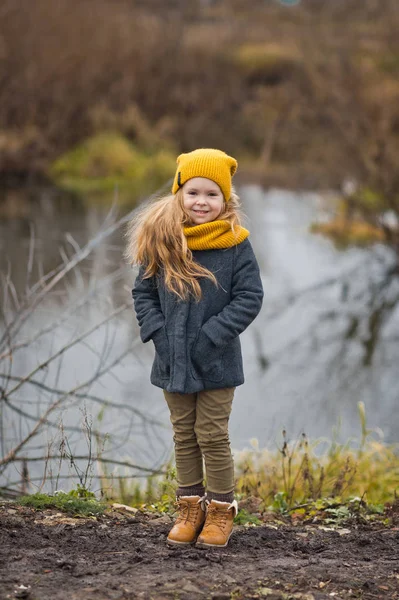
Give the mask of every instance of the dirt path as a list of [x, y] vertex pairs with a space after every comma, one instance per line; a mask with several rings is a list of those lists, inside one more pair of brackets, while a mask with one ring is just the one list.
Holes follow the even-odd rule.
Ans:
[[370, 527], [332, 531], [313, 526], [264, 526], [236, 529], [227, 549], [213, 550], [169, 548], [164, 541], [170, 525], [167, 517], [153, 519], [140, 513], [134, 515], [113, 511], [97, 520], [70, 519], [53, 511], [37, 511], [12, 505], [0, 506], [0, 599], [23, 597], [33, 600], [102, 600], [125, 599], [184, 600], [188, 599], [239, 600], [252, 598], [318, 600], [336, 598], [399, 599], [399, 530]]

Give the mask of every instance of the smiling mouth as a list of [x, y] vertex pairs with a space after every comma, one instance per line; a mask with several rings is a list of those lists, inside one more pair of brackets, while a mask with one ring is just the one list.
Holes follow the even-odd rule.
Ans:
[[193, 212], [197, 213], [198, 214], [207, 214], [209, 211], [194, 209], [193, 208]]

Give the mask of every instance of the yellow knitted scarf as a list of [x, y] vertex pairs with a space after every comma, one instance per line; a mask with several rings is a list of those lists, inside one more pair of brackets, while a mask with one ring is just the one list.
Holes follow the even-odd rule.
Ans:
[[189, 250], [226, 249], [239, 244], [245, 240], [249, 235], [249, 231], [242, 227], [236, 228], [233, 233], [230, 223], [224, 220], [217, 220], [190, 227], [184, 227], [184, 233], [187, 238]]

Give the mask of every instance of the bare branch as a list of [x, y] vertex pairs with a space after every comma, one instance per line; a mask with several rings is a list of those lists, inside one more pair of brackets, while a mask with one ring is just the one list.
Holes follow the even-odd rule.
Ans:
[[14, 393], [35, 374], [45, 368], [53, 361], [74, 346], [97, 330], [103, 325], [116, 316], [125, 310], [128, 306], [126, 303], [118, 308], [109, 315], [102, 321], [94, 326], [86, 332], [79, 337], [74, 339], [68, 344], [67, 344], [45, 361], [41, 363], [30, 373], [26, 377], [22, 378], [20, 382], [13, 388], [6, 393], [8, 397]]
[[22, 449], [32, 438], [36, 436], [46, 422], [49, 415], [53, 412], [69, 397], [75, 394], [79, 390], [91, 385], [95, 379], [97, 379], [113, 368], [117, 364], [119, 363], [122, 358], [130, 353], [130, 348], [123, 352], [111, 363], [105, 368], [94, 378], [93, 377], [62, 395], [56, 401], [52, 403], [38, 420], [36, 424], [33, 428], [5, 457], [0, 460], [1, 473], [10, 462], [14, 461], [18, 454]]
[[[101, 457], [97, 457], [93, 460], [101, 463], [106, 464], [125, 467], [137, 470], [144, 473], [153, 474], [164, 474], [164, 471], [158, 469], [154, 469], [135, 464], [128, 461], [123, 461]], [[51, 455], [49, 456], [25, 457], [15, 457], [14, 462], [40, 462], [46, 459], [52, 460], [56, 460], [65, 459], [65, 456], [61, 455]], [[73, 459], [76, 460], [88, 461], [89, 455], [73, 455]]]

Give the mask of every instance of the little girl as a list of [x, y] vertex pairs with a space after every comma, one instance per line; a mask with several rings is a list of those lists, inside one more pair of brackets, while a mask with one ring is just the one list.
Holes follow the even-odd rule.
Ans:
[[[228, 424], [235, 387], [244, 383], [242, 359], [239, 336], [260, 312], [263, 294], [258, 265], [248, 238], [249, 232], [240, 225], [239, 200], [232, 187], [232, 178], [237, 168], [237, 161], [220, 150], [212, 149], [200, 149], [178, 156], [172, 194], [144, 207], [129, 226], [127, 256], [141, 267], [132, 293], [142, 342], [154, 341], [155, 357], [151, 374], [151, 383], [163, 389], [173, 427], [178, 486], [177, 493], [178, 518], [167, 538], [169, 544], [195, 544], [200, 547], [227, 546], [238, 506], [234, 498], [234, 472], [228, 432]], [[205, 461], [207, 490], [205, 496], [203, 465]]]

